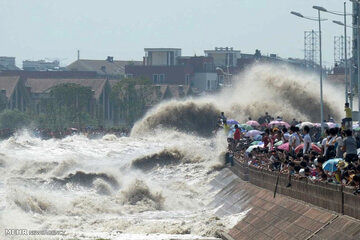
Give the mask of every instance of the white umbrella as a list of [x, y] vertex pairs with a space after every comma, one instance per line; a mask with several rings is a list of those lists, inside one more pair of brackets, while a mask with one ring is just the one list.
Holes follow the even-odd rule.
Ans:
[[300, 126], [301, 130], [302, 129], [306, 126], [310, 127], [310, 128], [314, 127], [313, 123], [309, 122], [302, 122]]

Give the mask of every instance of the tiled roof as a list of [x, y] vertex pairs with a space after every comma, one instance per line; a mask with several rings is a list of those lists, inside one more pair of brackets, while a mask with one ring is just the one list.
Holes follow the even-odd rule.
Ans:
[[6, 97], [9, 98], [10, 98], [14, 91], [16, 87], [20, 80], [20, 77], [18, 76], [0, 76], [0, 90], [6, 90]]
[[78, 84], [82, 86], [91, 87], [91, 89], [95, 91], [95, 99], [99, 99], [107, 80], [105, 79], [56, 79], [28, 78], [26, 82], [26, 86], [30, 87], [32, 93], [44, 93], [49, 92], [51, 88], [57, 85], [67, 83], [73, 83]]
[[100, 75], [124, 75], [125, 73], [125, 65], [129, 65], [133, 64], [136, 65], [140, 65], [143, 63], [140, 61], [126, 61], [116, 60], [112, 61], [104, 60], [89, 60], [81, 59], [72, 63], [66, 67], [68, 70], [79, 71], [95, 71]]

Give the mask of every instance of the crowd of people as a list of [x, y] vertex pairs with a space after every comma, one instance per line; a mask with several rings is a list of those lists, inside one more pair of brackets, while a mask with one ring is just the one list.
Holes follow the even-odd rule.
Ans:
[[[243, 125], [237, 124], [230, 126], [223, 112], [219, 118], [221, 124], [221, 128], [228, 134], [228, 149], [225, 158], [227, 164], [234, 165], [234, 160], [245, 164], [270, 171], [276, 171], [282, 174], [286, 174], [289, 180], [287, 187], [291, 187], [291, 178], [304, 179], [306, 178], [314, 182], [318, 181], [336, 184], [341, 184], [345, 186], [354, 187], [354, 194], [360, 193], [360, 160], [358, 156], [358, 148], [360, 148], [360, 133], [352, 130], [351, 126], [347, 123], [352, 120], [347, 111], [346, 118], [339, 127], [335, 126], [330, 127], [326, 126], [324, 134], [322, 136], [320, 126], [315, 124], [297, 122], [295, 118], [289, 125], [282, 121], [281, 117], [273, 118], [267, 113], [257, 121], [258, 125], [252, 127], [255, 130], [244, 130]], [[250, 117], [248, 122], [255, 122]], [[257, 135], [249, 133], [257, 131]], [[277, 124], [272, 124], [275, 120]]]

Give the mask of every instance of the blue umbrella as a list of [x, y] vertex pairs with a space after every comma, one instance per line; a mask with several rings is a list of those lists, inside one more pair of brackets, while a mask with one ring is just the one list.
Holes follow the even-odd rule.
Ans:
[[231, 125], [234, 124], [239, 124], [239, 122], [233, 119], [229, 119], [228, 121], [227, 119], [227, 124]]
[[254, 137], [254, 140], [259, 141], [263, 140], [262, 139], [262, 135], [258, 135]]
[[335, 159], [331, 159], [325, 162], [322, 166], [323, 170], [325, 170], [331, 172], [335, 172], [337, 170], [337, 166], [335, 165], [337, 165], [339, 161], [344, 160], [341, 158], [333, 158]]

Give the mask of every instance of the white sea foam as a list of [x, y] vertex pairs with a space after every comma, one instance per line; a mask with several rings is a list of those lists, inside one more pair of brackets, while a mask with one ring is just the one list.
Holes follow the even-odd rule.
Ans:
[[[214, 171], [220, 163], [219, 156], [226, 148], [225, 136], [221, 133], [212, 136], [211, 131], [215, 124], [217, 114], [222, 110], [233, 118], [244, 120], [249, 116], [255, 118], [267, 111], [273, 115], [280, 115], [287, 119], [295, 117], [310, 120], [318, 120], [318, 93], [316, 76], [292, 70], [286, 66], [256, 66], [238, 78], [238, 83], [235, 87], [215, 96], [181, 101], [172, 101], [158, 105], [134, 126], [131, 137], [119, 137], [108, 135], [100, 139], [90, 140], [81, 135], [70, 136], [61, 140], [41, 140], [24, 131], [0, 143], [0, 232], [5, 228], [46, 229], [65, 230], [68, 238], [91, 239], [97, 238], [124, 239], [214, 239], [216, 231], [230, 228], [247, 213], [238, 213], [220, 218], [215, 216], [216, 209], [208, 208], [216, 193], [209, 184], [219, 172]], [[342, 110], [333, 102], [340, 101], [339, 93], [326, 88], [325, 93], [326, 111], [338, 119]], [[41, 239], [52, 239], [48, 236]]]

